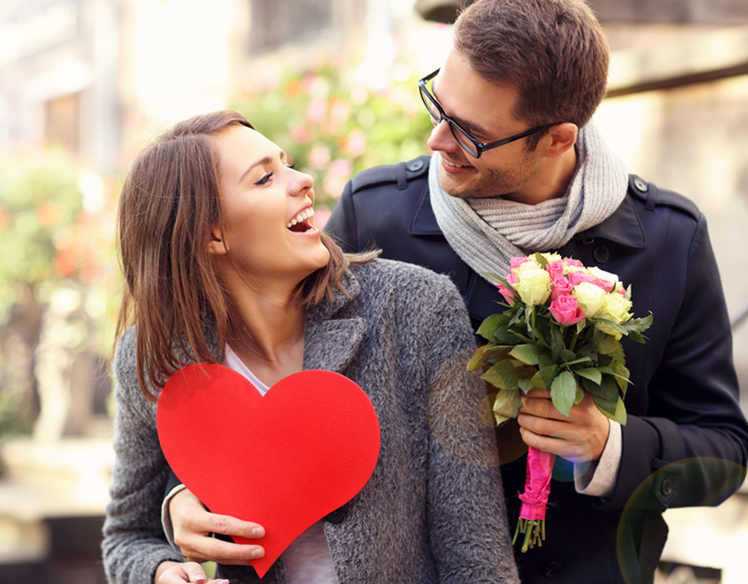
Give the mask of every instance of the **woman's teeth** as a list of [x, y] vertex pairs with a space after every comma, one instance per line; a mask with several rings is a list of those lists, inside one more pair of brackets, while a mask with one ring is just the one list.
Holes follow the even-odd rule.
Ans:
[[296, 225], [305, 221], [314, 216], [314, 210], [310, 207], [301, 212], [296, 216], [289, 222], [287, 224], [287, 228], [291, 229], [290, 228]]

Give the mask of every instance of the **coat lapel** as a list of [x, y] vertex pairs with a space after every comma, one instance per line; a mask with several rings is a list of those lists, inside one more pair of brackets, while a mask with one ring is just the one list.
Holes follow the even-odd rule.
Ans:
[[343, 276], [343, 284], [348, 293], [348, 296], [337, 290], [333, 300], [310, 307], [306, 324], [303, 369], [319, 369], [342, 373], [356, 354], [366, 331], [366, 321], [359, 317], [347, 318], [345, 315], [349, 306], [354, 302], [360, 293], [360, 284], [354, 275], [349, 271]]

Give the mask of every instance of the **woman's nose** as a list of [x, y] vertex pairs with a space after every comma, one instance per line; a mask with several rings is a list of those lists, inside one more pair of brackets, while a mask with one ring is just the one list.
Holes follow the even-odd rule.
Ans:
[[309, 174], [294, 170], [292, 170], [293, 174], [289, 187], [289, 191], [291, 195], [296, 196], [304, 195], [312, 189], [314, 185], [314, 178]]

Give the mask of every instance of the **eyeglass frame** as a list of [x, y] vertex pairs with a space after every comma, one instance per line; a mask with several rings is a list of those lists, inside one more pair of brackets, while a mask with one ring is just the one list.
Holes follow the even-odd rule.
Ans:
[[[442, 107], [425, 85], [439, 73], [440, 67], [428, 75], [418, 81], [419, 91], [422, 100], [431, 118], [437, 125], [443, 121], [447, 121], [454, 138], [461, 147], [472, 156], [477, 159], [487, 150], [493, 149], [545, 130], [559, 124], [560, 122], [539, 126], [515, 135], [502, 139], [485, 143], [475, 138], [465, 130], [454, 120], [445, 113]], [[469, 150], [457, 135], [457, 130], [475, 146], [475, 153]], [[442, 119], [436, 120], [432, 113], [431, 109], [426, 101], [426, 97], [435, 106]]]

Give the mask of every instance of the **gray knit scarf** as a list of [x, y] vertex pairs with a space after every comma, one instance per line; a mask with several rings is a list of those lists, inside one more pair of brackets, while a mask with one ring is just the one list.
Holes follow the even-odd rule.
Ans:
[[532, 205], [524, 204], [495, 197], [461, 198], [449, 196], [442, 188], [439, 179], [440, 156], [438, 152], [433, 153], [429, 173], [430, 200], [439, 226], [453, 250], [474, 270], [490, 281], [485, 272], [504, 274], [509, 270], [510, 258], [537, 251], [555, 251], [569, 241], [574, 235], [600, 223], [612, 214], [622, 202], [627, 191], [628, 177], [626, 167], [607, 147], [595, 126], [591, 122], [579, 131], [577, 143], [577, 168], [565, 196]]

